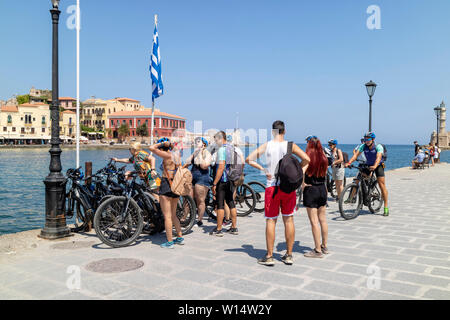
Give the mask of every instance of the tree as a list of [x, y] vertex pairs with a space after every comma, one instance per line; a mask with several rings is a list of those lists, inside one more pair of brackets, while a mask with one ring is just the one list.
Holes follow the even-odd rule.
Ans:
[[30, 95], [28, 94], [24, 94], [26, 95], [20, 95], [16, 97], [17, 101], [17, 102], [19, 105], [27, 103], [29, 103], [30, 99]]
[[122, 124], [117, 130], [119, 138], [122, 142], [123, 138], [128, 136], [130, 132], [130, 130], [127, 124]]
[[[148, 132], [148, 128], [146, 123], [143, 124], [138, 127], [137, 127], [136, 131], [137, 135], [143, 138], [143, 137], [147, 137], [149, 135]], [[143, 142], [143, 139], [142, 140]]]

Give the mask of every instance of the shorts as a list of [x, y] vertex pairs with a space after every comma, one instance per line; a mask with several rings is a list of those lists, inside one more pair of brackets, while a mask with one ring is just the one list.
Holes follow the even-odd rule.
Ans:
[[344, 180], [345, 174], [345, 168], [335, 167], [333, 167], [332, 170], [332, 179], [335, 181], [340, 181]]
[[192, 173], [192, 183], [195, 187], [196, 184], [202, 185], [208, 187], [210, 187], [211, 183], [211, 179], [209, 174], [208, 172], [204, 173], [203, 173], [198, 170], [193, 170]]
[[[377, 178], [386, 176], [385, 175], [384, 168], [384, 163], [382, 163], [374, 170], [374, 174], [375, 174]], [[370, 170], [367, 169], [363, 172], [369, 175], [370, 174]]]
[[315, 185], [307, 186], [304, 188], [303, 195], [303, 205], [307, 208], [319, 208], [325, 206], [327, 203], [327, 190], [325, 184], [321, 184], [319, 185]]
[[168, 178], [163, 177], [161, 180], [161, 183], [159, 191], [159, 195], [168, 197], [173, 198], [179, 198], [179, 195], [175, 194], [172, 192]]
[[273, 197], [276, 187], [272, 186], [265, 189], [265, 219], [277, 219], [279, 215], [281, 209], [282, 216], [293, 216], [296, 204], [296, 192], [294, 191], [288, 194], [284, 192], [278, 188], [277, 194]]
[[230, 209], [234, 209], [235, 205], [233, 197], [235, 189], [235, 187], [233, 183], [229, 181], [225, 182], [219, 182], [216, 187], [216, 189], [217, 209], [224, 209], [225, 200]]

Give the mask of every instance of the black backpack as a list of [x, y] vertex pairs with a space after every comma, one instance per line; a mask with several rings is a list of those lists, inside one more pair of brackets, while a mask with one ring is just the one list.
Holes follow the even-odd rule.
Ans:
[[343, 157], [344, 164], [347, 163], [348, 163], [349, 159], [348, 153], [341, 150]]
[[285, 193], [290, 193], [298, 189], [301, 185], [303, 181], [303, 171], [300, 163], [296, 157], [292, 153], [293, 145], [293, 141], [288, 143], [287, 153], [279, 162], [277, 168], [275, 176], [277, 184], [273, 197], [277, 194], [279, 188]]

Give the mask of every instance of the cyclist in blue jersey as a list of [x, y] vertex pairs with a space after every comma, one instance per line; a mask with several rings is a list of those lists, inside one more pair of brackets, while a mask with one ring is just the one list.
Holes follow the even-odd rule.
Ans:
[[357, 159], [359, 155], [364, 154], [366, 160], [366, 164], [370, 166], [370, 170], [375, 174], [383, 196], [384, 202], [384, 216], [389, 216], [388, 201], [388, 193], [385, 182], [385, 175], [384, 170], [385, 166], [383, 158], [384, 150], [383, 146], [380, 144], [376, 144], [375, 141], [376, 136], [373, 132], [365, 133], [364, 142], [353, 156], [345, 166], [346, 167], [350, 166]]

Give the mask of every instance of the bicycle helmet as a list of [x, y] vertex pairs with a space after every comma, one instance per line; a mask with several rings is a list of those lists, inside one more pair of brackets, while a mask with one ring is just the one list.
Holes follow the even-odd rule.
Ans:
[[364, 138], [368, 138], [375, 139], [376, 137], [375, 133], [371, 132], [369, 132], [365, 134], [364, 137]]
[[311, 139], [315, 138], [316, 140], [317, 138], [317, 137], [312, 135], [307, 136], [305, 139], [308, 143]]
[[338, 141], [336, 139], [332, 139], [328, 141], [328, 144], [332, 144], [337, 146], [338, 145]]
[[[160, 143], [169, 142], [170, 144], [170, 140], [167, 138], [165, 137], [160, 139], [156, 142], [159, 144]], [[158, 149], [160, 149], [164, 147], [165, 146], [159, 146]]]

